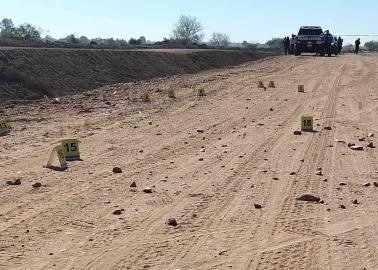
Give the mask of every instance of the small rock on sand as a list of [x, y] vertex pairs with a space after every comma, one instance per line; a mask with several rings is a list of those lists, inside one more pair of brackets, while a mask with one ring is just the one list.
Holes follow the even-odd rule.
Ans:
[[315, 175], [322, 176], [323, 174], [321, 169], [317, 169], [315, 172]]
[[113, 210], [113, 215], [121, 215], [122, 214], [122, 210], [118, 209], [114, 211]]
[[153, 192], [152, 189], [153, 188], [147, 187], [143, 189], [143, 192], [146, 193], [152, 193]]
[[296, 199], [300, 201], [315, 202], [319, 202], [320, 200], [321, 199], [317, 196], [310, 194], [304, 194], [302, 195]]
[[359, 204], [358, 200], [356, 199], [351, 202], [354, 204]]
[[174, 218], [170, 218], [167, 220], [167, 224], [170, 226], [176, 227], [178, 225], [176, 219]]
[[375, 143], [371, 142], [366, 146], [370, 148], [375, 148], [374, 144]]
[[31, 187], [35, 188], [39, 188], [43, 185], [39, 182], [37, 182], [31, 185], [33, 186]]
[[352, 150], [359, 151], [363, 151], [364, 150], [363, 146], [358, 145], [354, 145], [350, 147]]
[[60, 103], [60, 99], [59, 98], [55, 98], [51, 100], [51, 103], [54, 104], [59, 104]]
[[136, 188], [137, 186], [135, 181], [131, 183], [130, 187], [132, 188]]
[[113, 171], [112, 169], [113, 173], [118, 173], [116, 174], [122, 173], [122, 169], [119, 167], [113, 167]]
[[6, 184], [9, 185], [14, 185], [12, 186], [17, 185], [21, 185], [21, 179], [17, 178], [19, 179], [11, 180], [6, 181]]

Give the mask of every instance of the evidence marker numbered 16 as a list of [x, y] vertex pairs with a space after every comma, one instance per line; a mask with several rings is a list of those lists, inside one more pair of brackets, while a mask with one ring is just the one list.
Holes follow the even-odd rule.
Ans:
[[5, 135], [10, 132], [10, 128], [11, 129], [9, 125], [5, 119], [1, 119], [0, 117], [0, 136]]
[[63, 142], [61, 143], [64, 154], [67, 161], [72, 161], [81, 160], [80, 155], [79, 145], [79, 141], [76, 139], [66, 139], [61, 141]]
[[314, 125], [313, 116], [302, 116], [301, 121], [301, 130], [304, 131], [314, 131], [313, 126], [314, 128]]

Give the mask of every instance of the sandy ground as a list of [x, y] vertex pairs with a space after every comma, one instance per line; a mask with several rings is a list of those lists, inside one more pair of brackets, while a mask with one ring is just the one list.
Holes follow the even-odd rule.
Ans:
[[[378, 55], [345, 55], [337, 58], [303, 57], [276, 57], [234, 68], [105, 87], [83, 95], [63, 98], [60, 104], [52, 105], [45, 101], [1, 109], [13, 127], [12, 133], [0, 139], [0, 269], [93, 269], [97, 270], [118, 269], [331, 269], [378, 270], [378, 187], [373, 186], [378, 180], [378, 150], [366, 147], [369, 142], [377, 143], [378, 129]], [[70, 162], [68, 171], [58, 172], [43, 168], [53, 147], [61, 138], [80, 138], [82, 161]], [[295, 136], [292, 131], [300, 129], [301, 115], [314, 115], [316, 132]], [[295, 200], [305, 192], [319, 196], [325, 203], [311, 203]], [[264, 90], [256, 87], [257, 80], [275, 81], [277, 87]], [[346, 146], [350, 142], [362, 145], [365, 151], [354, 151]], [[4, 181], [21, 178], [22, 185], [9, 187]], [[144, 92], [150, 92], [152, 103], [144, 103], [139, 99]], [[166, 224], [169, 217], [174, 217], [178, 224], [175, 228]], [[177, 99], [167, 98], [170, 88], [176, 91]], [[112, 174], [115, 164], [123, 169], [122, 174]], [[297, 84], [305, 84], [305, 93], [297, 93]], [[208, 95], [200, 98], [196, 94], [202, 87]], [[153, 193], [143, 193], [144, 187], [152, 187]], [[116, 209], [124, 209], [121, 215], [112, 215]], [[41, 188], [32, 188], [34, 182], [43, 183]], [[320, 166], [323, 175], [314, 174]], [[257, 210], [253, 204], [259, 204], [263, 207]], [[129, 188], [135, 180], [137, 188]], [[376, 137], [367, 137], [372, 131]]]

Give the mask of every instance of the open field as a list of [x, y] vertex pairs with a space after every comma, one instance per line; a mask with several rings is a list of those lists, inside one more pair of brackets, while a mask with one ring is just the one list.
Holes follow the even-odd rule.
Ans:
[[[255, 269], [262, 270], [285, 269], [327, 269], [378, 270], [378, 194], [378, 149], [366, 147], [368, 143], [377, 144], [378, 128], [378, 55], [345, 55], [338, 57], [273, 57], [232, 68], [102, 87], [92, 92], [63, 97], [59, 105], [41, 101], [25, 105], [6, 105], [0, 109], [13, 127], [11, 134], [0, 138], [0, 269], [76, 270], [139, 269]], [[61, 138], [80, 138], [82, 161], [70, 162], [68, 171], [58, 172], [43, 168], [53, 147]], [[314, 115], [316, 132], [295, 136], [292, 131], [299, 130], [301, 115]], [[295, 200], [304, 193], [316, 194], [325, 203], [311, 203]], [[257, 89], [257, 80], [274, 81], [277, 88]], [[364, 146], [364, 151], [355, 151], [347, 147], [348, 142]], [[21, 178], [22, 185], [9, 186], [4, 181]], [[169, 217], [174, 217], [178, 224], [175, 228], [166, 224]], [[147, 91], [152, 102], [142, 102], [141, 97]], [[122, 167], [123, 172], [117, 175], [112, 172], [114, 166]], [[197, 97], [197, 89], [204, 89], [207, 96]], [[297, 93], [298, 84], [305, 85], [305, 93]], [[175, 90], [176, 99], [167, 97], [169, 90]], [[152, 187], [153, 193], [142, 192], [145, 187]], [[112, 211], [121, 209], [121, 215], [114, 215]], [[42, 187], [32, 188], [37, 181]], [[135, 180], [137, 188], [129, 187]]]

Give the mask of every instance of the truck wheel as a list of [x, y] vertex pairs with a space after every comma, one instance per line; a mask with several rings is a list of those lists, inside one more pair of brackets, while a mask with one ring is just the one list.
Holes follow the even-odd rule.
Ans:
[[331, 53], [328, 53], [328, 57], [331, 57]]

